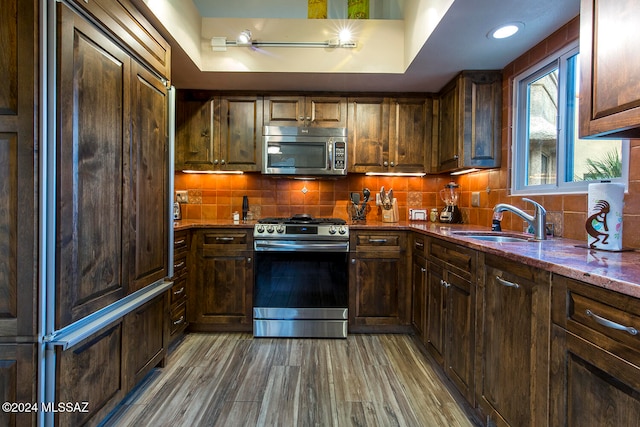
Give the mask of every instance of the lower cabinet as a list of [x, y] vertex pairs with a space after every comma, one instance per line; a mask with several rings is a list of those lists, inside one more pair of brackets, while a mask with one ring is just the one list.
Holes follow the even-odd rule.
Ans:
[[181, 337], [188, 325], [187, 314], [187, 308], [188, 300], [187, 296], [188, 286], [188, 267], [190, 263], [189, 258], [190, 238], [190, 234], [188, 230], [182, 230], [174, 232], [174, 270], [173, 279], [174, 283], [170, 290], [169, 309], [169, 339], [171, 344]]
[[[36, 344], [11, 344], [0, 344], [0, 401], [12, 403], [28, 403], [37, 402], [36, 392], [37, 372], [36, 356], [37, 352]], [[37, 412], [22, 411], [17, 407], [0, 411], [0, 426], [6, 426], [11, 427], [36, 425], [36, 418]]]
[[252, 330], [252, 313], [254, 274], [252, 231], [242, 229], [213, 229], [196, 231], [196, 280], [191, 281], [191, 288], [189, 292], [194, 303], [189, 305], [190, 330], [199, 331], [226, 331], [247, 332]]
[[474, 250], [436, 239], [430, 239], [428, 244], [429, 252], [426, 287], [427, 307], [427, 323], [425, 337], [425, 344], [429, 352], [443, 368], [445, 373], [452, 381], [464, 397], [473, 405], [474, 401], [475, 352], [476, 274], [476, 260], [477, 254]]
[[66, 350], [57, 347], [56, 386], [56, 402], [87, 402], [86, 408], [82, 407], [83, 411], [59, 412], [55, 413], [55, 424], [59, 426], [98, 425], [119, 403], [132, 388], [153, 368], [164, 361], [168, 339], [166, 310], [168, 295], [164, 293], [139, 307], [119, 320], [107, 326], [76, 345]]
[[553, 276], [552, 309], [551, 372], [550, 426], [583, 426], [588, 425], [639, 426], [640, 419], [640, 300], [560, 276]]
[[479, 319], [478, 338], [480, 365], [476, 385], [476, 396], [482, 415], [486, 416], [488, 425], [508, 426], [540, 426], [548, 424], [549, 380], [550, 295], [550, 273], [497, 256], [483, 253], [485, 267], [478, 294]]
[[350, 247], [356, 249], [350, 253], [349, 284], [349, 332], [377, 332], [408, 331], [410, 327], [411, 293], [407, 285], [406, 233], [381, 231], [375, 232], [353, 231], [351, 237]]
[[426, 247], [425, 243], [426, 237], [417, 234], [413, 234], [412, 239], [412, 265], [411, 274], [412, 294], [411, 317], [411, 322], [419, 338], [424, 342], [425, 340], [427, 312], [426, 298], [427, 280], [427, 263], [425, 255], [425, 251]]

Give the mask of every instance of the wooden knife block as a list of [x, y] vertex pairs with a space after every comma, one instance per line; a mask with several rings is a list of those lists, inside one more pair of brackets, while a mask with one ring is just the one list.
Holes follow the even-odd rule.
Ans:
[[382, 208], [382, 222], [393, 223], [395, 223], [399, 221], [398, 207], [396, 198], [394, 198], [392, 202], [392, 206], [391, 209], [386, 209]]

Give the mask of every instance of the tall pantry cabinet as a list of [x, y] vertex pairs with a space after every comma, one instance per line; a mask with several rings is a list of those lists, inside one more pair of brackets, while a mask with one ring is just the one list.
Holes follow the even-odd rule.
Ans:
[[[37, 46], [39, 34], [37, 2], [22, 0], [2, 0], [0, 18], [0, 39], [3, 47], [0, 56], [0, 74], [2, 81], [0, 88], [0, 402], [33, 402], [36, 398], [35, 378], [37, 347], [37, 317], [34, 304], [38, 297], [37, 288], [38, 271], [37, 258], [38, 219], [36, 215], [37, 205], [37, 182], [36, 166], [38, 162], [38, 126], [37, 115], [38, 79]], [[29, 425], [35, 423], [35, 414], [0, 411], [0, 426]]]

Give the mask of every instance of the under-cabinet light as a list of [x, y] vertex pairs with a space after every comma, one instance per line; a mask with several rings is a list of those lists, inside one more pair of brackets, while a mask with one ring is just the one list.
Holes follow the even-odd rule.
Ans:
[[468, 168], [470, 169], [465, 169], [449, 173], [453, 176], [467, 174], [469, 173], [478, 171], [480, 169], [474, 168]]
[[401, 177], [422, 177], [426, 175], [426, 173], [422, 172], [417, 172], [413, 173], [407, 172], [406, 173], [400, 172], [366, 172], [365, 175], [370, 176], [380, 176]]
[[242, 171], [231, 170], [227, 171], [208, 171], [188, 170], [182, 170], [183, 173], [194, 174], [232, 174], [237, 175], [245, 173]]

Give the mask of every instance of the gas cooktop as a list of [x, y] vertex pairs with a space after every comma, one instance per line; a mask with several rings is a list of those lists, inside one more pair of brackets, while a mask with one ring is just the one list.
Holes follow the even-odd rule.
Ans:
[[257, 221], [260, 224], [303, 224], [326, 225], [342, 225], [347, 224], [345, 220], [338, 218], [315, 218], [308, 214], [297, 214], [291, 217], [273, 217], [263, 218]]

